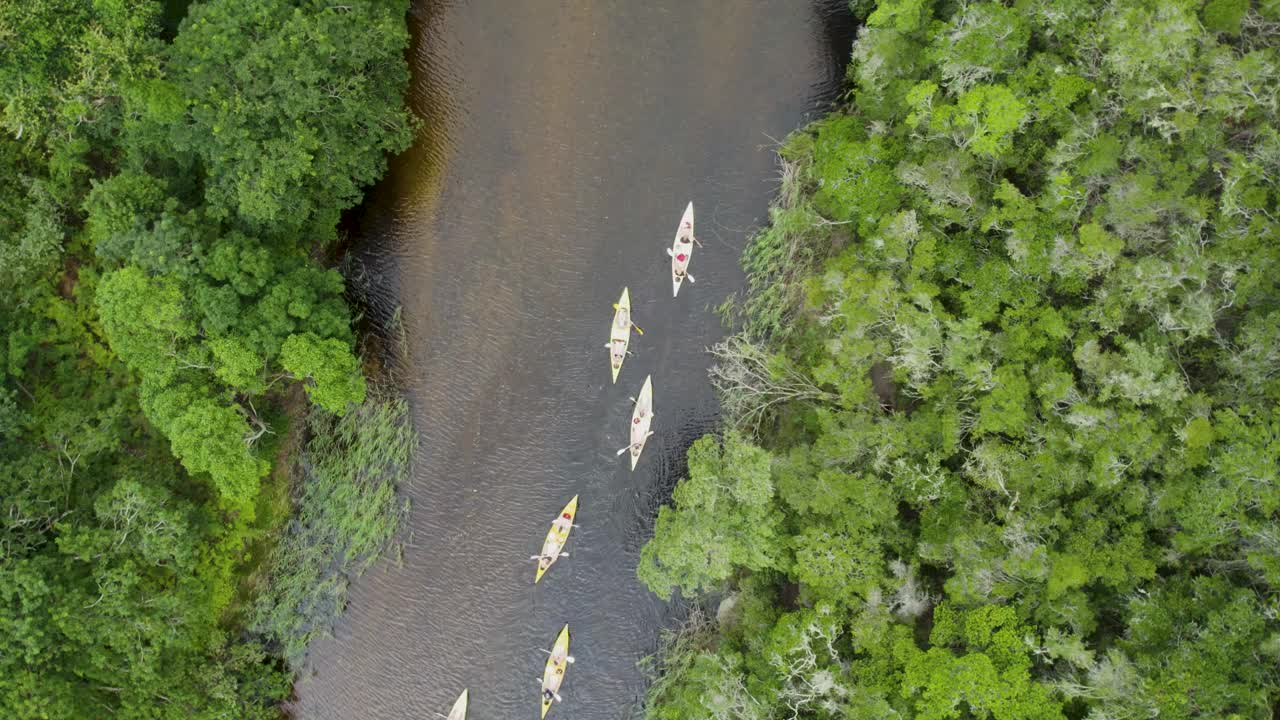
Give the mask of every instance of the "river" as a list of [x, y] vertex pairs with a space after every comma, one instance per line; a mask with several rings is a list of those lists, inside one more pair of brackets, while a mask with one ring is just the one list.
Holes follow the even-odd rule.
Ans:
[[[471, 688], [471, 719], [535, 718], [543, 654], [565, 621], [571, 624], [573, 664], [552, 718], [584, 720], [629, 718], [646, 685], [636, 661], [653, 651], [669, 610], [635, 580], [635, 563], [657, 511], [684, 469], [684, 452], [717, 421], [717, 404], [706, 379], [707, 347], [724, 334], [713, 308], [743, 286], [739, 255], [752, 230], [765, 221], [777, 174], [773, 143], [821, 110], [839, 88], [852, 31], [843, 0], [568, 0], [421, 1], [412, 10], [412, 107], [427, 123], [418, 143], [396, 161], [352, 222], [359, 235], [353, 251], [367, 267], [366, 290], [375, 316], [401, 306], [408, 350], [400, 368], [422, 442], [408, 495], [413, 505], [402, 563], [383, 561], [353, 585], [347, 612], [333, 636], [313, 646], [312, 672], [298, 683], [294, 717], [306, 719], [427, 719], [445, 712], [463, 687]], [[563, 558], [537, 587], [529, 560], [559, 509], [574, 494], [582, 495], [578, 521]], [[616, 386], [610, 384], [606, 349], [612, 306], [624, 285], [631, 288], [634, 320], [643, 328]], [[654, 380], [655, 431], [635, 472], [614, 451], [626, 443], [630, 400], [650, 372]], [[699, 240], [691, 268], [696, 281], [671, 298], [668, 247], [686, 202], [695, 201]]]

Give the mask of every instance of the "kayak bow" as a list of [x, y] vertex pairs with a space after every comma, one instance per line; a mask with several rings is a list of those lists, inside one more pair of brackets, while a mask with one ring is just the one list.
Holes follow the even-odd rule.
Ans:
[[468, 690], [464, 689], [454, 704], [448, 716], [448, 720], [465, 720], [468, 703]]

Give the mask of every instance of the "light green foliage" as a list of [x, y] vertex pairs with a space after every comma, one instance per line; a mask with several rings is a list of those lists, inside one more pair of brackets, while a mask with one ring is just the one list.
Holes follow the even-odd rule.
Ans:
[[[774, 494], [767, 537], [737, 529], [740, 511], [715, 523], [684, 514], [686, 488], [706, 487], [697, 457], [643, 552], [640, 576], [662, 595], [686, 579], [685, 591], [729, 589], [737, 605], [689, 656], [650, 698], [649, 717], [705, 718], [710, 688], [741, 687], [754, 713], [787, 718], [1270, 718], [1280, 686], [1280, 628], [1274, 603], [1280, 588], [1280, 488], [1280, 290], [1280, 47], [1272, 5], [1221, 0], [907, 2], [876, 3], [852, 51], [850, 105], [791, 137], [783, 148], [788, 179], [773, 222], [746, 251], [750, 288], [742, 336], [723, 347], [750, 348], [804, 391], [770, 405], [763, 420], [740, 398], [725, 398], [730, 427], [761, 429], [748, 467], [767, 467]], [[720, 564], [654, 564], [654, 556], [677, 549], [682, 560], [712, 548]], [[712, 377], [723, 391], [750, 391], [756, 386], [722, 382], [733, 364], [721, 362]], [[805, 290], [786, 294], [770, 286], [781, 277]]]
[[1026, 49], [1030, 34], [1028, 24], [1022, 12], [996, 4], [975, 3], [965, 7], [951, 18], [946, 29], [934, 34], [931, 50], [934, 55], [933, 63], [938, 67], [943, 83], [952, 94], [959, 94], [990, 77], [1011, 72], [1017, 68]]
[[922, 653], [910, 640], [900, 639], [894, 651], [905, 666], [904, 695], [913, 700], [917, 718], [928, 720], [968, 717], [1002, 719], [1052, 720], [1064, 718], [1060, 703], [1052, 700], [1049, 689], [1031, 681], [1031, 661], [1023, 638], [1026, 631], [1017, 623], [1014, 611], [1007, 606], [988, 606], [966, 613], [958, 613], [946, 603], [935, 610], [929, 650]]
[[357, 362], [346, 344], [331, 338], [323, 340], [311, 332], [303, 335], [292, 335], [285, 341], [281, 354], [281, 362], [284, 368], [297, 377], [307, 379], [306, 389], [309, 396], [316, 404], [339, 415], [345, 414], [348, 405], [363, 402], [365, 395], [365, 381]]
[[185, 316], [185, 299], [177, 282], [168, 278], [152, 278], [136, 267], [127, 267], [104, 276], [97, 298], [104, 329], [116, 353], [126, 364], [147, 376], [167, 380], [177, 373], [181, 361], [177, 353], [196, 333], [195, 325]]
[[661, 508], [654, 534], [662, 539], [647, 544], [640, 559], [640, 577], [659, 595], [668, 598], [677, 587], [687, 593], [715, 588], [740, 568], [760, 570], [778, 566], [780, 559], [773, 545], [779, 519], [774, 502], [774, 488], [770, 476], [770, 457], [764, 450], [751, 445], [738, 435], [730, 433], [721, 442], [712, 437], [701, 438], [689, 451], [690, 478], [678, 487], [675, 496], [676, 508]]
[[934, 108], [930, 121], [930, 130], [950, 136], [958, 147], [968, 150], [978, 156], [993, 157], [1008, 151], [1012, 144], [1012, 133], [1018, 129], [1027, 117], [1028, 109], [1008, 88], [1001, 85], [979, 85], [961, 94], [954, 105], [946, 104]]

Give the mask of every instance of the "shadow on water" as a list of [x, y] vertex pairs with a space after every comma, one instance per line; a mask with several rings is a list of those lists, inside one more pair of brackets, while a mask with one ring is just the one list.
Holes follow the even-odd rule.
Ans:
[[[838, 96], [853, 29], [844, 1], [758, 0], [726, 6], [715, 0], [567, 0], [557, 4], [472, 0], [468, 2], [419, 2], [413, 7], [410, 104], [426, 125], [413, 148], [393, 160], [389, 174], [345, 224], [357, 236], [348, 256], [352, 291], [374, 329], [402, 319], [406, 348], [398, 370], [423, 439], [408, 494], [414, 504], [403, 563], [382, 563], [352, 586], [350, 608], [332, 637], [313, 647], [311, 676], [298, 684], [294, 714], [301, 718], [428, 718], [447, 709], [462, 688], [469, 686], [474, 719], [535, 717], [542, 654], [562, 622], [572, 623], [575, 663], [553, 718], [626, 718], [643, 695], [647, 680], [636, 662], [655, 649], [659, 630], [674, 614], [636, 581], [635, 564], [658, 510], [685, 471], [685, 452], [698, 437], [717, 428], [718, 406], [706, 378], [707, 348], [724, 334], [712, 309], [744, 283], [738, 259], [749, 234], [764, 221], [777, 178], [771, 143], [822, 111]], [[625, 443], [630, 400], [647, 373], [655, 380], [656, 433], [634, 473], [613, 451]], [[610, 384], [604, 347], [612, 304], [623, 285], [631, 287], [634, 319], [644, 328], [616, 385]], [[694, 258], [696, 281], [671, 298], [666, 249], [682, 208], [692, 198], [703, 248]], [[556, 511], [576, 492], [583, 498], [565, 559], [535, 588], [529, 562]]]

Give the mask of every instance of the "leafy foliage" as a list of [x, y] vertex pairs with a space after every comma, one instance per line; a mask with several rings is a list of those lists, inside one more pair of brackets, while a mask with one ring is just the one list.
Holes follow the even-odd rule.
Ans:
[[[341, 276], [317, 263], [316, 247], [334, 238], [336, 219], [383, 170], [386, 154], [405, 147], [412, 126], [403, 107], [406, 3], [382, 0], [345, 3], [208, 1], [195, 3], [170, 44], [160, 35], [160, 2], [37, 0], [0, 3], [0, 343], [0, 540], [0, 712], [11, 718], [273, 718], [291, 691], [292, 677], [259, 636], [245, 632], [237, 590], [253, 568], [248, 548], [270, 544], [284, 511], [262, 513], [265, 476], [278, 449], [283, 387], [305, 379], [317, 404], [339, 413], [362, 402], [365, 392]], [[379, 529], [380, 515], [361, 518]]]
[[[757, 236], [744, 261], [751, 278], [742, 336], [721, 346], [712, 379], [726, 396], [730, 428], [760, 429], [754, 441], [727, 431], [723, 445], [753, 448], [707, 470], [705, 437], [690, 451], [690, 470], [641, 555], [640, 576], [656, 593], [727, 591], [734, 608], [675, 659], [647, 703], [649, 717], [1269, 718], [1280, 691], [1275, 600], [1280, 581], [1276, 534], [1280, 299], [1274, 279], [1280, 259], [1280, 52], [1274, 7], [1249, 2], [944, 2], [883, 0], [870, 7], [853, 52], [849, 106], [794, 135], [782, 150], [788, 176], [770, 228]], [[730, 479], [741, 476], [770, 491], [745, 508]]]

